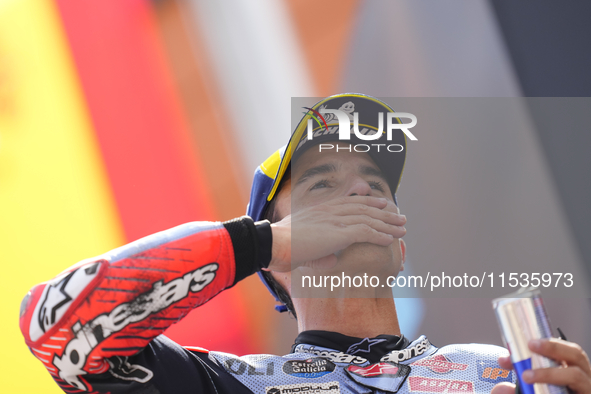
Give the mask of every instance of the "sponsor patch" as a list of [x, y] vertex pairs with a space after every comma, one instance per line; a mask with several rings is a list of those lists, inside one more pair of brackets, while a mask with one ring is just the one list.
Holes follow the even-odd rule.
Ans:
[[339, 382], [333, 381], [335, 382], [307, 384], [309, 383], [283, 385], [266, 387], [264, 392], [267, 394], [336, 394], [340, 394]]
[[284, 363], [283, 368], [283, 372], [290, 375], [302, 378], [318, 378], [334, 371], [335, 369], [335, 364], [324, 358], [317, 357], [304, 360], [290, 360]]
[[352, 365], [347, 367], [347, 371], [359, 376], [364, 377], [369, 377], [388, 376], [397, 377], [401, 371], [401, 366], [392, 363], [380, 362], [381, 363], [372, 364], [365, 367], [361, 367]]
[[435, 355], [431, 357], [420, 360], [412, 363], [412, 365], [421, 366], [425, 367], [432, 371], [436, 373], [443, 374], [449, 373], [453, 370], [458, 370], [462, 371], [467, 369], [468, 364], [455, 363], [450, 361], [445, 355], [439, 354], [441, 355]]
[[376, 388], [382, 391], [391, 392], [397, 392], [405, 381], [406, 377], [410, 374], [411, 368], [407, 365], [391, 363], [392, 362], [381, 362], [362, 367], [354, 365], [351, 365], [346, 368], [346, 371], [351, 378], [358, 383], [367, 387]]
[[259, 367], [258, 368], [242, 360], [234, 358], [230, 358], [224, 362], [226, 370], [235, 375], [247, 375], [251, 376], [260, 375], [265, 375], [270, 376], [274, 374], [274, 364], [272, 361], [265, 366]]
[[415, 376], [408, 377], [410, 391], [415, 392], [440, 393], [448, 393], [452, 394], [459, 393], [474, 393], [473, 383], [468, 381], [443, 379]]
[[489, 361], [479, 360], [477, 364], [478, 374], [480, 380], [492, 383], [507, 382], [512, 382], [512, 371], [503, 369], [494, 361]]

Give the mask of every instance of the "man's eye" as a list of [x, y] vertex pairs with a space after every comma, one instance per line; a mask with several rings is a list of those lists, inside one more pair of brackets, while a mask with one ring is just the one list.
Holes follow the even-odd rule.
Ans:
[[318, 189], [322, 188], [329, 187], [329, 183], [328, 180], [322, 180], [313, 184], [310, 190]]
[[376, 182], [369, 182], [371, 188], [374, 189], [378, 190], [382, 192], [384, 192], [384, 185], [380, 182], [374, 181]]

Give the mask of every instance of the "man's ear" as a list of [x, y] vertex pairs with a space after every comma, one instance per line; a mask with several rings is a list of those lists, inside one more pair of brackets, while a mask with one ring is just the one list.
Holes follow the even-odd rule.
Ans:
[[402, 239], [400, 239], [401, 257], [401, 266], [400, 271], [401, 273], [404, 269], [404, 265], [406, 260], [406, 248], [405, 241]]

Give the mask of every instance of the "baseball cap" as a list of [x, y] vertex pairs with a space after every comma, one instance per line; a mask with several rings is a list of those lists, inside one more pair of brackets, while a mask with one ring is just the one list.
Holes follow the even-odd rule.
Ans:
[[[313, 106], [303, 108], [304, 115], [294, 130], [288, 143], [270, 156], [255, 170], [249, 203], [247, 207], [247, 214], [255, 221], [263, 220], [265, 211], [278, 192], [278, 188], [290, 164], [298, 159], [310, 147], [324, 144], [328, 149], [332, 143], [337, 142], [344, 136], [339, 132], [339, 117], [329, 110], [339, 110], [349, 117], [349, 133], [346, 141], [356, 152], [367, 152], [383, 173], [388, 183], [396, 204], [396, 192], [401, 179], [406, 157], [406, 135], [401, 129], [394, 129], [385, 141], [387, 114], [395, 112], [391, 107], [379, 99], [359, 93], [345, 93], [330, 96], [320, 101]], [[356, 122], [358, 134], [370, 136], [381, 130], [382, 135], [379, 139], [371, 140], [359, 138], [352, 128]], [[264, 276], [259, 272], [260, 278], [278, 302], [279, 298]], [[285, 305], [279, 305], [275, 308], [280, 311], [287, 310]], [[393, 115], [393, 121], [400, 124], [401, 120]], [[311, 140], [309, 130], [311, 128]]]

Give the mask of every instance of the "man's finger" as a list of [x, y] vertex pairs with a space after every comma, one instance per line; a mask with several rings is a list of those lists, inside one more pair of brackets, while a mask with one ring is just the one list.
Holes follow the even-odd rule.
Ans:
[[529, 348], [533, 351], [559, 362], [564, 361], [570, 366], [577, 366], [591, 378], [591, 367], [588, 356], [578, 344], [553, 338], [551, 339], [535, 340], [529, 341]]
[[401, 238], [406, 234], [406, 230], [404, 227], [390, 224], [384, 222], [378, 219], [363, 215], [352, 215], [348, 216], [339, 218], [344, 225], [350, 226], [359, 224], [363, 224], [367, 225], [376, 230], [382, 233], [389, 234], [396, 238]]
[[388, 200], [385, 198], [369, 196], [347, 196], [345, 197], [340, 197], [326, 202], [327, 205], [341, 205], [345, 204], [354, 203], [366, 205], [374, 207], [381, 209], [385, 208], [388, 204]]
[[513, 365], [509, 356], [505, 357], [499, 357], [498, 359], [498, 363], [500, 367], [504, 369], [509, 370], [513, 369]]
[[360, 214], [369, 216], [387, 223], [401, 226], [406, 224], [406, 217], [397, 213], [361, 204], [350, 203], [330, 207], [329, 212], [335, 215], [342, 216], [358, 215]]
[[545, 368], [529, 370], [525, 371], [522, 375], [522, 379], [527, 383], [545, 383], [560, 386], [567, 386], [576, 393], [587, 393], [591, 392], [591, 378], [577, 366], [572, 366], [565, 368]]
[[503, 382], [496, 385], [495, 385], [491, 391], [491, 394], [515, 394], [515, 385], [507, 382]]
[[352, 243], [367, 242], [383, 246], [387, 246], [391, 244], [394, 240], [393, 236], [389, 234], [380, 232], [376, 230], [370, 226], [365, 224], [359, 224], [355, 225], [348, 226], [347, 231], [351, 231]]

